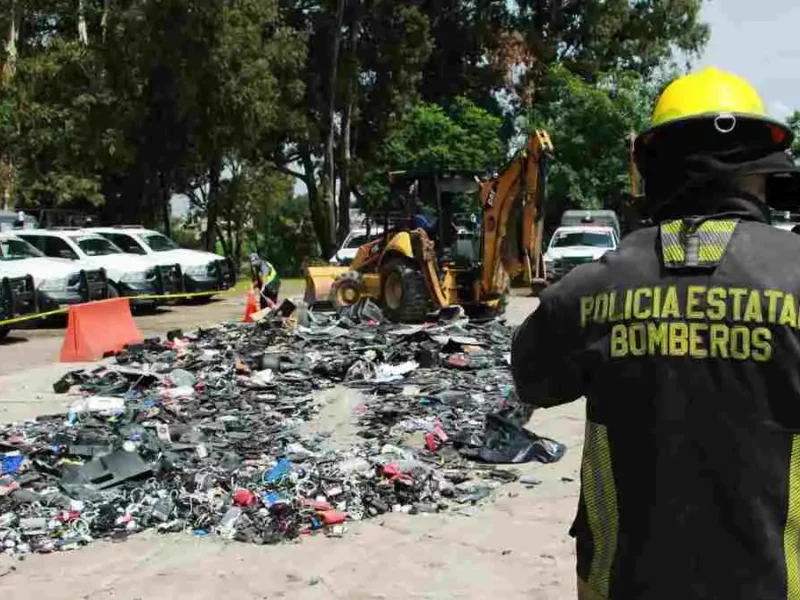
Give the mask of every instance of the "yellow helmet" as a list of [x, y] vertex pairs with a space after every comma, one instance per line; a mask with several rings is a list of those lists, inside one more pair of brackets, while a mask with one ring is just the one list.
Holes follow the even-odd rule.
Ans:
[[787, 125], [768, 117], [761, 96], [747, 81], [733, 74], [711, 67], [691, 73], [674, 80], [664, 91], [658, 100], [651, 119], [650, 127], [639, 135], [636, 144], [641, 150], [658, 140], [660, 131], [678, 130], [691, 122], [703, 121], [713, 126], [707, 133], [724, 135], [733, 133], [740, 141], [742, 137], [756, 145], [764, 144], [773, 150], [786, 149], [791, 143], [793, 135]]

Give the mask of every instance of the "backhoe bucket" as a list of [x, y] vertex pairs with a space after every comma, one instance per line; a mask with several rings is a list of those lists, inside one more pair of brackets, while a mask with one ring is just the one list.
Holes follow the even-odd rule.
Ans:
[[328, 301], [332, 285], [337, 278], [351, 269], [337, 266], [309, 266], [306, 270], [306, 287], [304, 299], [306, 304], [310, 305], [319, 302]]

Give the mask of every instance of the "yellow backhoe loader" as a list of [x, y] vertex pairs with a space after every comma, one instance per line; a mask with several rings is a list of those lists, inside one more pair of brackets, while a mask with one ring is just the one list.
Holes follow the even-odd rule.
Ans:
[[346, 307], [368, 297], [378, 302], [390, 319], [403, 322], [419, 322], [432, 310], [460, 304], [471, 314], [502, 311], [512, 280], [528, 285], [535, 294], [547, 284], [542, 249], [547, 159], [554, 151], [548, 133], [537, 130], [503, 171], [493, 176], [468, 171], [394, 172], [389, 174], [390, 194], [383, 211], [383, 233], [379, 238], [360, 247], [350, 267], [310, 266], [306, 269], [306, 302], [331, 301], [336, 307]]

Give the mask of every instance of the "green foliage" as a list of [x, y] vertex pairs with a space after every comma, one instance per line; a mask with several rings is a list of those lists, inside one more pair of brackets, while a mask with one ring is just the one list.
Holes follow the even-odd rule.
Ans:
[[257, 226], [248, 232], [248, 249], [257, 252], [272, 263], [278, 270], [282, 277], [292, 277], [301, 275], [303, 262], [307, 258], [320, 258], [320, 254], [309, 209], [308, 197], [292, 197], [289, 193], [282, 196], [272, 197], [267, 203], [268, 209], [259, 215]]
[[600, 81], [605, 73], [620, 70], [631, 71], [647, 77], [659, 67], [672, 62], [676, 48], [689, 55], [698, 55], [709, 38], [709, 27], [699, 21], [702, 0], [590, 0], [557, 4], [544, 0], [515, 0], [519, 10], [515, 25], [524, 37], [524, 45], [530, 57], [532, 79], [536, 85], [547, 76], [548, 69], [555, 65], [562, 65], [571, 72], [590, 82]]
[[101, 81], [102, 67], [93, 53], [77, 42], [56, 41], [44, 52], [20, 59], [15, 77], [16, 130], [6, 130], [11, 139], [10, 154], [18, 168], [20, 196], [23, 204], [51, 206], [81, 200], [94, 204], [102, 203], [100, 167], [114, 160], [115, 145], [120, 137], [113, 124], [113, 98]]
[[[311, 252], [311, 245], [299, 240], [313, 230], [325, 256], [347, 230], [351, 192], [368, 206], [385, 196], [385, 170], [402, 168], [500, 168], [516, 118], [530, 107], [529, 124], [551, 130], [559, 159], [551, 179], [555, 194], [581, 206], [613, 203], [612, 197], [626, 186], [624, 138], [629, 129], [639, 129], [647, 112], [655, 69], [670, 64], [674, 49], [698, 53], [708, 36], [707, 27], [697, 21], [701, 0], [583, 0], [557, 3], [542, 0], [37, 0], [11, 3], [18, 8], [0, 13], [3, 42], [15, 42], [18, 58], [0, 87], [0, 186], [4, 190], [13, 181], [13, 200], [45, 207], [53, 205], [98, 206], [105, 220], [170, 225], [167, 204], [172, 193], [183, 192], [207, 216], [210, 248], [219, 232], [227, 252], [237, 257], [248, 242], [267, 247], [284, 269], [293, 269], [293, 251], [280, 249], [284, 242], [273, 236], [288, 236], [296, 253]], [[308, 197], [291, 202], [282, 177], [289, 173], [307, 184]], [[18, 40], [4, 38], [17, 24]]]
[[796, 160], [800, 159], [800, 111], [795, 111], [788, 117], [787, 122], [794, 135], [794, 139], [790, 151], [791, 156]]
[[622, 196], [630, 187], [630, 164], [627, 143], [629, 135], [644, 129], [647, 125], [660, 84], [647, 81], [633, 72], [612, 72], [598, 75], [596, 85], [590, 85], [561, 66], [551, 70], [546, 80], [551, 101], [532, 110], [528, 118], [529, 126], [549, 130], [555, 151], [555, 160], [551, 165], [548, 180], [548, 191], [552, 204], [562, 209], [575, 207], [588, 209], [607, 208], [619, 210]]
[[219, 214], [218, 233], [225, 254], [231, 257], [238, 266], [246, 257], [243, 252], [248, 243], [258, 243], [260, 233], [265, 233], [270, 229], [271, 215], [280, 214], [281, 200], [292, 197], [292, 178], [278, 172], [271, 165], [263, 163], [239, 162], [230, 165], [232, 176], [222, 182], [219, 201]]
[[415, 105], [404, 118], [398, 120], [379, 151], [379, 166], [369, 173], [364, 186], [365, 208], [369, 211], [377, 208], [386, 197], [388, 190], [386, 183], [387, 172], [395, 170], [463, 170], [486, 171], [497, 169], [503, 164], [506, 151], [500, 133], [503, 124], [502, 120], [463, 97], [457, 97], [447, 109], [435, 104], [421, 102]]
[[501, 119], [490, 114], [463, 97], [457, 97], [447, 111], [438, 105], [421, 102], [414, 106], [409, 113], [388, 136], [382, 150], [383, 161], [394, 169], [450, 169], [481, 170], [496, 167], [502, 160], [505, 149], [500, 138]]

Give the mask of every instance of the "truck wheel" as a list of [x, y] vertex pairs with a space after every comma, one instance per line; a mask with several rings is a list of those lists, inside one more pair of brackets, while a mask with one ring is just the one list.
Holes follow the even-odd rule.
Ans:
[[337, 278], [332, 285], [330, 293], [330, 298], [336, 309], [342, 309], [356, 304], [361, 300], [365, 293], [365, 288], [362, 274], [356, 271], [348, 271]]
[[119, 291], [116, 286], [112, 282], [108, 281], [107, 284], [107, 298], [116, 298], [120, 297]]
[[383, 309], [388, 317], [393, 321], [414, 323], [423, 322], [431, 307], [431, 301], [424, 276], [417, 268], [410, 266], [406, 261], [392, 261], [381, 269], [381, 301]]
[[9, 327], [0, 327], [0, 341], [1, 341], [6, 338], [11, 330]]

